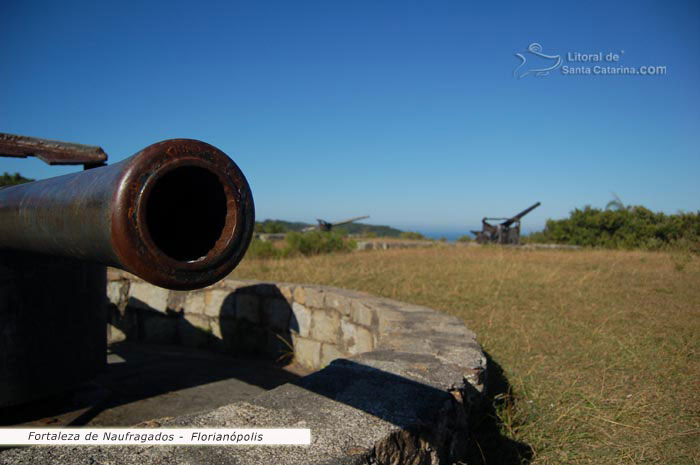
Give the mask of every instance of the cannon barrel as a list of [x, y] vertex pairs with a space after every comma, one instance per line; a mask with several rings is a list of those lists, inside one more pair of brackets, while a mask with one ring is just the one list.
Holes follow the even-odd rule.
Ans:
[[192, 289], [212, 284], [227, 275], [240, 262], [251, 240], [254, 222], [254, 205], [249, 185], [237, 165], [219, 149], [200, 141], [187, 139], [174, 139], [153, 144], [121, 162], [44, 180], [0, 189], [0, 249], [11, 249], [70, 257], [124, 269], [158, 286], [174, 289]]
[[363, 215], [365, 216], [361, 216], [350, 218], [333, 223], [332, 222], [332, 226], [339, 226], [355, 222], [360, 220], [369, 218], [369, 215]]
[[504, 226], [509, 226], [513, 223], [520, 220], [523, 217], [536, 208], [542, 204], [538, 202], [533, 205], [522, 211], [516, 215], [512, 217], [507, 219], [506, 221], [501, 224]]

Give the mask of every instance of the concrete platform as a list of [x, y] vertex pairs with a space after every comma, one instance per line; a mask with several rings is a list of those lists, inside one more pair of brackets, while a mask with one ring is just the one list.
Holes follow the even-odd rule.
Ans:
[[[273, 360], [280, 355], [293, 355], [296, 362], [315, 372], [238, 401], [225, 388], [215, 391], [223, 397], [221, 406], [188, 413], [180, 409], [186, 404], [198, 406], [196, 386], [213, 385], [223, 380], [194, 357], [191, 376], [178, 366], [177, 372], [189, 382], [159, 374], [158, 368], [169, 364], [157, 357], [132, 373], [134, 377], [115, 375], [119, 386], [137, 385], [151, 377], [158, 380], [158, 393], [136, 390], [135, 399], [126, 394], [115, 395], [119, 406], [173, 392], [194, 394], [188, 402], [173, 400], [176, 416], [161, 409], [144, 424], [149, 427], [310, 428], [311, 444], [307, 446], [52, 446], [16, 448], [0, 452], [0, 464], [58, 463], [67, 464], [175, 464], [188, 465], [211, 463], [236, 465], [270, 463], [285, 465], [414, 464], [447, 465], [461, 461], [470, 454], [472, 428], [476, 427], [487, 383], [487, 360], [474, 335], [460, 320], [429, 308], [328, 286], [228, 280], [198, 291], [181, 292], [158, 289], [130, 276], [114, 275], [107, 287], [114, 313], [113, 324], [127, 339], [167, 339], [181, 344], [248, 353], [258, 352]], [[259, 380], [242, 368], [222, 375], [262, 388], [276, 370]], [[113, 405], [107, 402], [73, 421], [82, 422], [109, 418]], [[122, 406], [123, 417], [116, 413], [111, 418], [133, 418]], [[115, 352], [118, 356], [129, 362], [129, 351]]]
[[128, 426], [156, 418], [192, 414], [210, 410], [232, 403], [250, 400], [262, 393], [283, 384], [295, 381], [311, 371], [295, 365], [282, 367], [268, 360], [244, 359], [192, 348], [132, 342], [113, 344], [108, 350], [108, 369], [91, 382], [85, 384], [68, 394], [20, 406], [0, 410], [0, 425], [47, 426]]

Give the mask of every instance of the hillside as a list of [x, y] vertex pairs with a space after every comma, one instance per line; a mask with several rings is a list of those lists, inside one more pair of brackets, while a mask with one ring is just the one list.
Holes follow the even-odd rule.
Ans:
[[[334, 228], [334, 231], [345, 232], [349, 234], [373, 234], [379, 237], [398, 237], [402, 231], [398, 229], [383, 225], [372, 225], [361, 223], [352, 223]], [[311, 226], [316, 225], [302, 222], [291, 222], [283, 220], [277, 220], [267, 219], [261, 222], [256, 222], [255, 231], [263, 233], [282, 233], [292, 231], [300, 231]]]

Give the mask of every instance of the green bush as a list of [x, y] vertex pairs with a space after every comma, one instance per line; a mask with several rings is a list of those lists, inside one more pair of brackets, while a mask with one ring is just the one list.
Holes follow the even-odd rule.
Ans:
[[273, 220], [266, 220], [263, 222], [256, 222], [254, 230], [258, 233], [270, 233], [274, 234], [279, 233], [283, 233], [287, 232], [288, 228], [284, 224], [279, 221]]
[[253, 239], [247, 251], [246, 256], [250, 258], [263, 259], [280, 258], [303, 255], [307, 256], [337, 252], [348, 252], [353, 250], [357, 247], [355, 241], [347, 239], [340, 234], [333, 232], [310, 231], [305, 233], [293, 232], [287, 233], [286, 240], [286, 245], [282, 248], [276, 247], [274, 243], [269, 241], [263, 241], [259, 239]]
[[263, 241], [259, 239], [253, 239], [246, 253], [246, 256], [252, 258], [278, 258], [282, 256], [282, 250], [275, 247], [273, 243], [269, 241]]
[[337, 252], [348, 252], [356, 249], [356, 242], [342, 237], [339, 233], [333, 232], [312, 231], [304, 233], [291, 232], [287, 234], [287, 245], [284, 251], [285, 256], [296, 255], [302, 255], [306, 256]]
[[458, 238], [457, 237], [457, 242], [470, 242], [474, 240], [474, 238], [470, 235], [463, 235]]
[[533, 233], [527, 238], [527, 242], [542, 242], [611, 248], [634, 248], [657, 249], [680, 246], [691, 249], [697, 248], [696, 244], [700, 244], [700, 213], [681, 213], [673, 215], [667, 215], [661, 212], [655, 213], [642, 206], [603, 210], [588, 206], [572, 211], [569, 218], [558, 220], [548, 220], [542, 233]]
[[341, 237], [345, 237], [349, 236], [350, 233], [349, 232], [346, 228], [342, 227], [338, 228], [333, 228], [332, 232], [337, 235]]
[[426, 238], [421, 233], [408, 231], [405, 231], [400, 233], [399, 237], [402, 239], [415, 240], [425, 240]]
[[19, 174], [20, 173], [15, 173], [11, 175], [5, 171], [0, 177], [0, 187], [10, 186], [24, 183], [29, 182], [34, 180], [32, 179], [26, 178]]

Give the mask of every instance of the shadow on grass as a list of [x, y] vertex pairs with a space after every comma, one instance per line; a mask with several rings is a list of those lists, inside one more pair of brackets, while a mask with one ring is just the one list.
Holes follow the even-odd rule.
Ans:
[[469, 454], [465, 463], [480, 465], [514, 465], [529, 464], [533, 456], [532, 448], [527, 444], [513, 440], [504, 435], [506, 428], [498, 414], [499, 410], [507, 409], [513, 401], [510, 384], [501, 366], [494, 360], [490, 354], [484, 351], [488, 361], [487, 383], [488, 391], [481, 413], [474, 420], [470, 441]]

